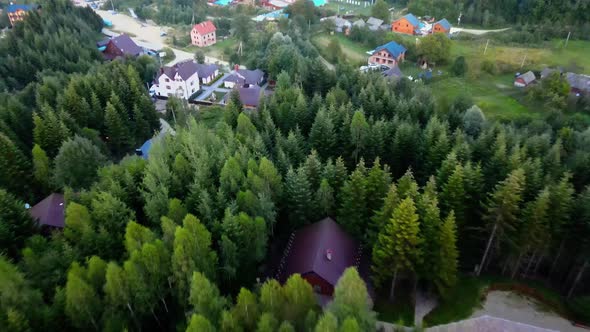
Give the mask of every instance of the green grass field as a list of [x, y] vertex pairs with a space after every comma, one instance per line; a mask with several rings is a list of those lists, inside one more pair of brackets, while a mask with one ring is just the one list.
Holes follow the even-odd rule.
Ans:
[[197, 47], [192, 45], [182, 48], [183, 50], [188, 52], [195, 53], [199, 50], [202, 50], [206, 56], [209, 56], [221, 59], [227, 61], [227, 57], [224, 53], [224, 49], [229, 48], [233, 50], [237, 47], [237, 38], [230, 37], [224, 40], [220, 40], [214, 45], [202, 48]]
[[322, 33], [312, 37], [312, 41], [316, 46], [322, 55], [323, 54], [325, 57], [324, 53], [327, 47], [331, 40], [337, 39], [340, 44], [343, 53], [345, 58], [348, 62], [353, 64], [357, 64], [361, 63], [366, 64], [368, 57], [366, 53], [369, 49], [351, 40], [342, 34], [336, 33], [332, 35], [326, 33]]

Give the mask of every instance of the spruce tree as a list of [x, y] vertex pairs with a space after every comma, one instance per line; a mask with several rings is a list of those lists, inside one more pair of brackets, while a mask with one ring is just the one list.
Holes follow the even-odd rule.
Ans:
[[333, 215], [335, 201], [334, 196], [334, 192], [332, 188], [326, 179], [322, 179], [319, 187], [315, 195], [315, 201], [318, 207], [318, 211], [321, 217], [324, 217]]
[[439, 253], [441, 246], [439, 235], [441, 228], [441, 220], [436, 189], [435, 177], [431, 177], [417, 203], [418, 211], [420, 218], [420, 232], [424, 241], [421, 244], [421, 249], [423, 256], [423, 263], [420, 269], [421, 276], [432, 281], [436, 276], [440, 262]]
[[386, 280], [391, 280], [390, 293], [390, 298], [393, 299], [395, 283], [398, 273], [409, 273], [413, 274], [420, 265], [421, 261], [422, 253], [420, 248], [422, 240], [420, 233], [419, 218], [416, 212], [416, 208], [413, 199], [409, 197], [403, 200], [394, 211], [392, 217], [379, 234], [378, 239], [373, 249], [372, 259], [373, 263], [372, 268], [374, 281], [378, 287], [384, 288]]
[[294, 229], [298, 228], [311, 222], [309, 219], [309, 208], [312, 204], [312, 195], [309, 182], [303, 168], [300, 168], [296, 171], [291, 168], [287, 173], [286, 178], [286, 184], [285, 184], [290, 226]]
[[462, 226], [464, 225], [464, 212], [466, 209], [466, 194], [465, 189], [463, 168], [461, 165], [457, 165], [448, 180], [443, 186], [441, 198], [445, 213], [450, 213], [450, 211], [455, 211], [457, 223]]
[[338, 221], [348, 233], [357, 238], [362, 239], [364, 233], [363, 230], [368, 226], [367, 199], [367, 191], [366, 184], [367, 182], [363, 165], [362, 160], [355, 170], [350, 176], [349, 180], [345, 182], [340, 193], [341, 197], [340, 201], [341, 203], [338, 216]]
[[321, 108], [317, 114], [313, 123], [309, 136], [309, 140], [312, 148], [318, 151], [318, 153], [323, 159], [327, 158], [333, 154], [333, 150], [336, 140], [334, 126], [329, 116], [324, 108]]
[[451, 212], [444, 221], [440, 230], [439, 239], [440, 247], [440, 251], [436, 283], [440, 294], [444, 296], [446, 295], [446, 291], [454, 286], [457, 280], [458, 260], [458, 251], [456, 247], [456, 226], [453, 212]]
[[105, 110], [105, 124], [108, 144], [112, 152], [116, 155], [121, 155], [130, 150], [132, 142], [131, 138], [129, 135], [130, 131], [126, 125], [123, 116], [115, 106], [108, 101]]
[[5, 188], [13, 193], [18, 193], [29, 200], [30, 197], [30, 186], [32, 168], [28, 160], [22, 152], [4, 133], [0, 133], [0, 170], [0, 187]]

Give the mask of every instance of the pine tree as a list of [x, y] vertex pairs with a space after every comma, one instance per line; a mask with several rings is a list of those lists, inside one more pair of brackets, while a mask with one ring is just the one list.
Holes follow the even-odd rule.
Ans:
[[422, 240], [419, 233], [419, 224], [415, 206], [412, 198], [408, 197], [402, 201], [394, 211], [392, 217], [379, 234], [378, 239], [373, 249], [373, 262], [372, 269], [374, 273], [373, 278], [378, 287], [383, 287], [386, 280], [391, 279], [390, 298], [393, 298], [396, 278], [398, 273], [405, 272], [413, 273], [420, 264], [422, 254], [420, 248]]
[[514, 231], [518, 220], [518, 215], [520, 211], [521, 196], [525, 179], [523, 169], [518, 169], [511, 172], [506, 179], [496, 185], [494, 192], [491, 194], [486, 204], [486, 214], [484, 218], [491, 230], [483, 256], [477, 270], [477, 275], [479, 275], [486, 264], [492, 245], [498, 240], [505, 241], [510, 234]]
[[339, 210], [338, 221], [348, 232], [350, 234], [359, 239], [363, 237], [363, 230], [368, 226], [367, 201], [367, 190], [366, 186], [367, 182], [363, 162], [361, 161], [355, 170], [350, 176], [349, 180], [345, 182], [340, 193], [341, 197], [341, 205]]
[[458, 259], [459, 254], [456, 247], [456, 226], [453, 212], [451, 212], [444, 221], [440, 230], [439, 240], [440, 246], [440, 252], [436, 283], [440, 294], [445, 295], [447, 290], [451, 288], [455, 285], [457, 279]]
[[109, 102], [108, 101], [105, 110], [105, 124], [108, 144], [112, 152], [117, 155], [122, 155], [130, 149], [132, 142], [129, 135], [129, 130], [125, 124], [122, 113], [121, 115], [114, 105]]
[[372, 248], [377, 240], [379, 234], [385, 227], [389, 222], [394, 210], [399, 204], [401, 200], [399, 196], [396, 184], [392, 183], [383, 202], [382, 208], [378, 211], [375, 214], [371, 219], [371, 221], [367, 230], [367, 237], [366, 242], [369, 247]]
[[443, 186], [443, 190], [441, 194], [441, 198], [445, 213], [450, 213], [450, 211], [455, 211], [457, 223], [462, 226], [464, 225], [464, 212], [466, 209], [466, 194], [465, 189], [463, 168], [461, 165], [457, 165], [448, 180]]
[[325, 159], [332, 155], [333, 155], [333, 150], [336, 140], [334, 126], [330, 118], [325, 109], [321, 108], [316, 115], [309, 136], [309, 140], [312, 148], [318, 151], [321, 158]]
[[357, 163], [362, 152], [365, 149], [367, 138], [369, 134], [369, 126], [362, 111], [356, 111], [353, 116], [350, 126], [350, 130], [351, 138], [350, 140], [351, 144], [354, 148], [352, 155], [353, 158], [356, 164]]
[[51, 178], [50, 171], [50, 162], [48, 157], [44, 150], [37, 144], [35, 144], [32, 151], [33, 162], [34, 174], [35, 179], [41, 186], [42, 191], [45, 191], [49, 189], [49, 182]]
[[376, 158], [366, 178], [366, 192], [368, 213], [372, 215], [378, 211], [383, 205], [383, 200], [386, 195], [391, 182], [391, 176], [388, 170], [388, 167], [381, 168], [380, 158]]
[[312, 196], [309, 182], [303, 168], [301, 168], [296, 171], [291, 168], [287, 173], [286, 178], [286, 183], [285, 185], [286, 189], [287, 205], [289, 209], [289, 220], [292, 228], [297, 228], [310, 222], [309, 218], [309, 208], [312, 204]]
[[441, 220], [436, 189], [435, 177], [431, 177], [417, 203], [418, 211], [420, 218], [420, 233], [423, 240], [421, 244], [421, 249], [423, 256], [423, 263], [420, 269], [420, 274], [427, 279], [433, 280], [436, 276], [440, 262], [439, 255], [439, 251], [442, 245], [440, 242], [439, 234], [441, 230]]
[[319, 188], [316, 192], [315, 197], [315, 201], [317, 204], [319, 213], [324, 217], [333, 215], [335, 201], [334, 196], [334, 192], [330, 185], [326, 179], [322, 179]]
[[29, 162], [22, 152], [18, 148], [7, 136], [0, 132], [0, 169], [2, 170], [0, 173], [0, 187], [6, 188], [8, 190], [13, 193], [20, 193], [29, 199], [30, 191], [29, 187], [31, 171], [31, 166]]

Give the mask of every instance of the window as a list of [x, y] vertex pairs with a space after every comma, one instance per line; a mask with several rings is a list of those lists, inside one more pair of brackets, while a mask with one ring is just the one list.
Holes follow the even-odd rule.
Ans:
[[190, 83], [191, 86], [194, 85], [194, 81], [191, 81], [191, 85]]
[[169, 82], [170, 81], [167, 77], [165, 80], [165, 82]]
[[168, 84], [166, 87], [167, 90], [170, 90], [171, 88]]

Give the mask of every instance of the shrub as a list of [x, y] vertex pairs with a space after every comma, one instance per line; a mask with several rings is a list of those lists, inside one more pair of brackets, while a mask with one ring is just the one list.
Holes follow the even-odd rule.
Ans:
[[491, 75], [495, 75], [497, 73], [497, 69], [496, 64], [494, 61], [490, 60], [484, 60], [481, 64], [481, 70]]

